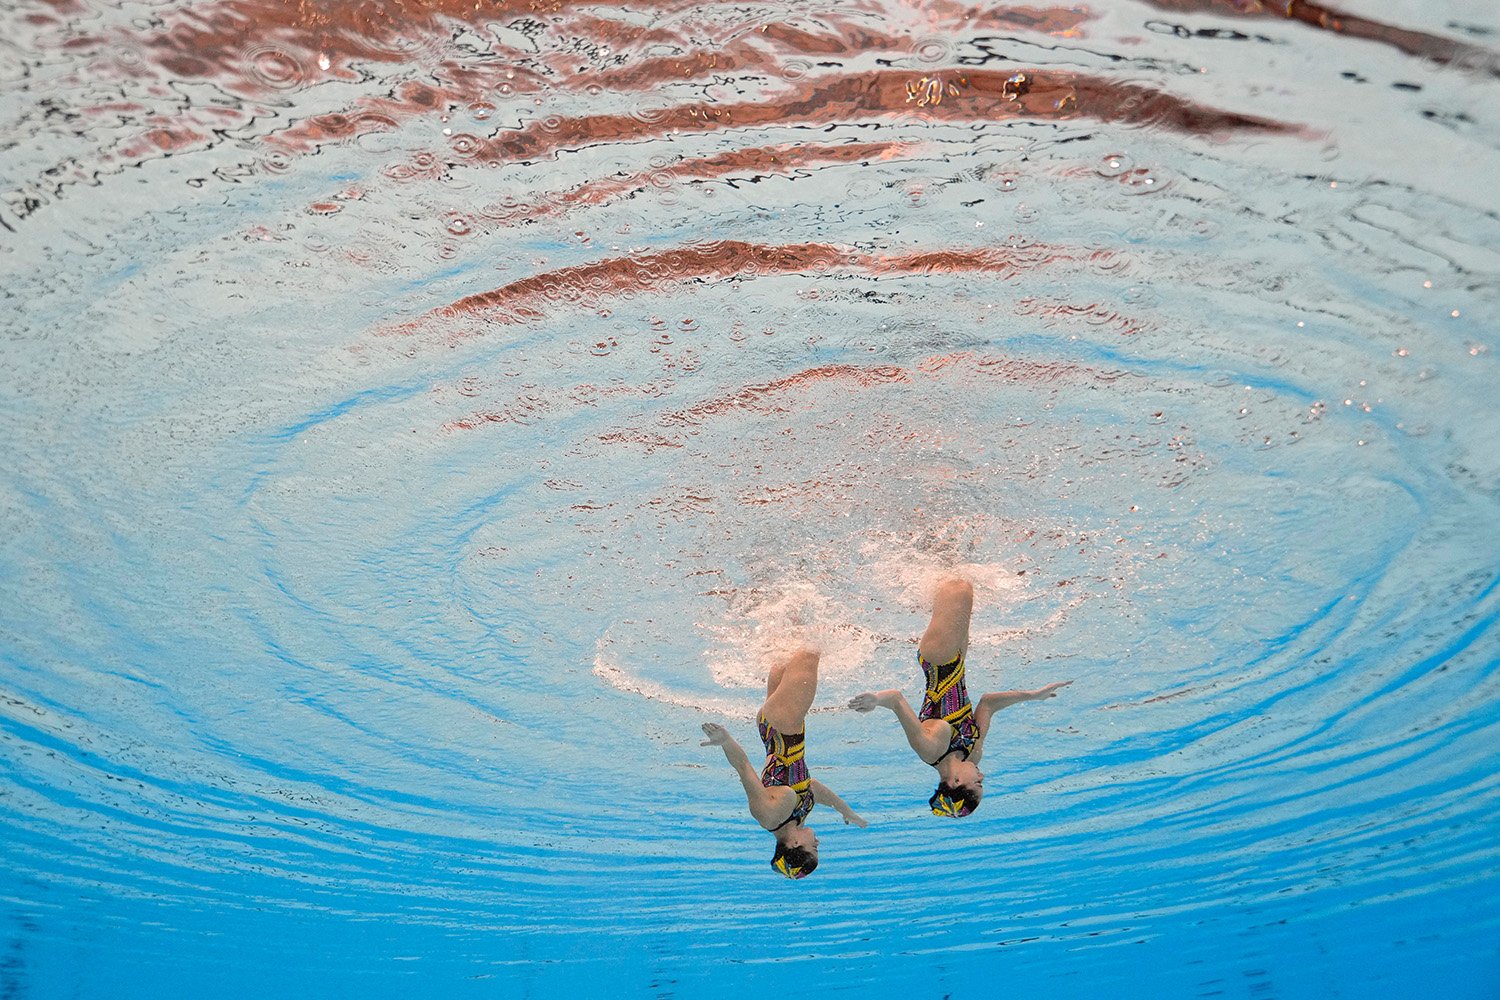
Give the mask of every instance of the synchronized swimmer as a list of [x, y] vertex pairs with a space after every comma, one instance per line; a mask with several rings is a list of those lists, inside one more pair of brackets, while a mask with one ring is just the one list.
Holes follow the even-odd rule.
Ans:
[[[883, 706], [896, 714], [910, 746], [922, 762], [938, 770], [939, 784], [928, 804], [935, 815], [958, 817], [972, 814], [983, 796], [984, 777], [978, 767], [994, 712], [1016, 703], [1050, 698], [1072, 681], [1056, 682], [1035, 690], [994, 692], [981, 696], [977, 709], [970, 701], [965, 684], [965, 662], [973, 604], [973, 588], [967, 581], [948, 577], [937, 586], [931, 619], [917, 649], [926, 684], [922, 708], [915, 713], [898, 689], [862, 693], [848, 702], [851, 708], [864, 713]], [[756, 717], [767, 757], [758, 773], [741, 747], [721, 724], [704, 723], [705, 745], [718, 745], [741, 779], [752, 816], [777, 839], [771, 867], [791, 879], [803, 878], [817, 868], [819, 840], [804, 822], [817, 801], [833, 806], [848, 823], [861, 827], [869, 825], [832, 790], [811, 777], [805, 759], [805, 720], [817, 692], [819, 653], [803, 648], [771, 669], [766, 698]]]
[[831, 805], [848, 822], [863, 828], [868, 824], [835, 793], [811, 776], [805, 760], [805, 720], [817, 689], [819, 653], [803, 648], [772, 669], [768, 680], [767, 697], [757, 715], [758, 729], [768, 757], [758, 774], [741, 747], [721, 724], [706, 723], [701, 727], [707, 738], [702, 745], [718, 745], [740, 777], [752, 816], [777, 839], [771, 866], [787, 878], [798, 879], [810, 874], [818, 865], [818, 836], [804, 823], [817, 801]]
[[1073, 682], [1056, 682], [1032, 691], [1018, 690], [987, 693], [981, 697], [977, 710], [970, 700], [965, 683], [965, 662], [973, 604], [973, 588], [967, 581], [949, 577], [937, 587], [931, 620], [919, 643], [918, 658], [926, 685], [921, 709], [915, 713], [898, 689], [862, 693], [851, 700], [848, 706], [862, 713], [884, 706], [896, 714], [909, 744], [920, 760], [937, 771], [939, 783], [928, 804], [935, 815], [951, 817], [971, 815], [983, 797], [984, 776], [978, 767], [994, 713], [1016, 703], [1055, 697], [1057, 690]]

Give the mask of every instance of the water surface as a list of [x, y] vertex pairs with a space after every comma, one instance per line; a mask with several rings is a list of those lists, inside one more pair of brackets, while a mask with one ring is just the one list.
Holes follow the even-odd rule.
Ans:
[[[1496, 12], [1466, 3], [1289, 7], [1182, 0], [1054, 8], [942, 4], [130, 3], [19, 0], [0, 12], [0, 427], [0, 980], [8, 997], [255, 994], [696, 996], [755, 988], [934, 998], [972, 992], [1255, 997], [1496, 996], [1500, 449], [1494, 349], [1500, 301]], [[926, 813], [930, 781], [888, 722], [840, 710], [861, 689], [916, 685], [913, 654], [932, 580], [957, 568], [978, 586], [970, 681], [979, 691], [1075, 680], [1059, 698], [998, 716], [983, 809], [956, 823]], [[777, 878], [733, 776], [697, 728], [721, 720], [747, 742], [771, 653], [795, 635], [825, 650], [808, 760], [872, 822], [860, 832], [817, 810], [823, 866], [796, 885]]]

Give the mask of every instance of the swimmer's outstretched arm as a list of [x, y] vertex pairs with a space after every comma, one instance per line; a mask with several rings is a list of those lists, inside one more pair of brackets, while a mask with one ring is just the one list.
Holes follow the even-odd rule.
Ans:
[[759, 807], [765, 807], [766, 792], [761, 783], [759, 774], [749, 760], [744, 750], [723, 726], [713, 723], [703, 723], [702, 729], [707, 739], [701, 742], [702, 746], [719, 746], [730, 764], [736, 771], [741, 781], [753, 813]]
[[1056, 696], [1056, 690], [1070, 685], [1073, 681], [1063, 681], [1050, 684], [1038, 689], [1029, 691], [1019, 690], [987, 693], [981, 697], [975, 711], [975, 718], [981, 730], [987, 731], [988, 722], [995, 712], [1021, 702], [1048, 699]]
[[977, 763], [983, 754], [982, 741], [989, 731], [990, 722], [995, 712], [1018, 703], [1055, 697], [1057, 690], [1070, 685], [1073, 681], [1063, 681], [1050, 684], [1038, 689], [1029, 691], [1019, 690], [987, 693], [981, 697], [974, 713], [975, 720], [981, 734], [980, 741], [970, 754], [969, 759]]
[[909, 744], [923, 762], [937, 758], [947, 749], [948, 736], [935, 734], [925, 727], [899, 690], [890, 689], [879, 692], [865, 692], [851, 699], [849, 707], [863, 713], [872, 711], [878, 707], [888, 708], [897, 716]]
[[861, 828], [868, 827], [868, 822], [861, 817], [851, 808], [835, 793], [825, 785], [816, 779], [811, 779], [810, 786], [816, 802], [830, 805], [842, 816], [846, 824], [851, 824]]

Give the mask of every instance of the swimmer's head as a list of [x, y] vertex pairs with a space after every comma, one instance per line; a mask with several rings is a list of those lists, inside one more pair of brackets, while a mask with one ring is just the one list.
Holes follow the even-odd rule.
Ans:
[[974, 768], [974, 776], [952, 777], [939, 783], [936, 790], [929, 800], [929, 806], [935, 815], [956, 818], [970, 815], [978, 806], [983, 796], [983, 775]]
[[813, 831], [799, 824], [778, 839], [775, 853], [771, 862], [771, 867], [786, 877], [793, 879], [804, 878], [815, 870], [818, 864], [818, 839]]

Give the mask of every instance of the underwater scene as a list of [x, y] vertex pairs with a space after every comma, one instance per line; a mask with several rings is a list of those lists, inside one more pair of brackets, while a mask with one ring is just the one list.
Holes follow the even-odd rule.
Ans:
[[757, 991], [861, 997], [1500, 998], [1500, 6], [1482, 1], [1122, 0], [1073, 6], [904, 0], [795, 3], [693, 0], [0, 0], [0, 999], [196, 997], [739, 997]]

